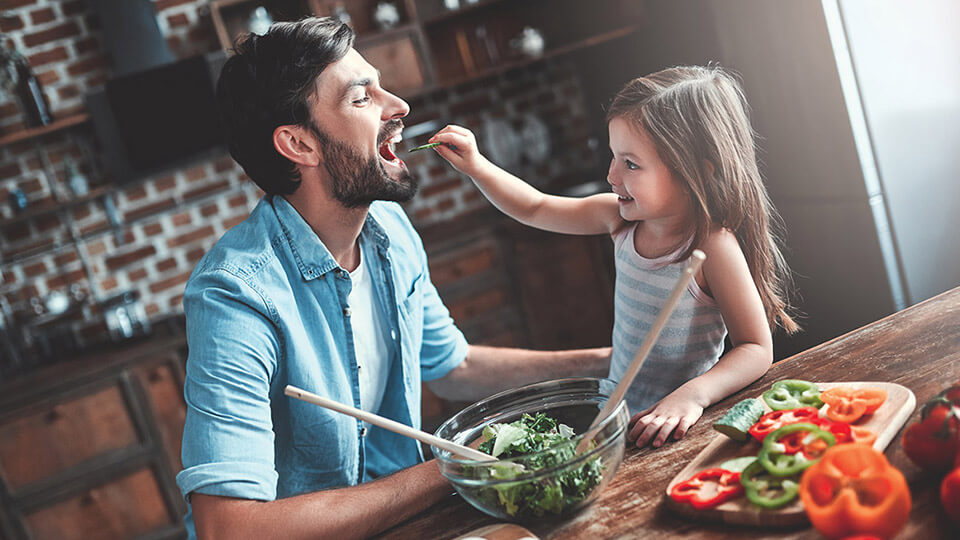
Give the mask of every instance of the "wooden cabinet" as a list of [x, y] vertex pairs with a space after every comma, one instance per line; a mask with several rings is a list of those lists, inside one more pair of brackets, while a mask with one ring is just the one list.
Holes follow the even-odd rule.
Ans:
[[74, 539], [181, 538], [184, 534], [182, 517], [186, 509], [175, 483], [175, 475], [180, 469], [180, 445], [185, 414], [183, 395], [183, 337], [157, 339], [123, 350], [56, 365], [0, 388], [0, 539]]
[[[405, 97], [491, 75], [549, 57], [621, 37], [637, 29], [642, 17], [642, 3], [634, 0], [597, 0], [591, 3], [580, 0], [460, 0], [456, 9], [448, 10], [442, 0], [308, 0], [303, 4], [297, 0], [280, 0], [268, 3], [257, 0], [212, 0], [211, 15], [223, 49], [230, 49], [237, 37], [248, 31], [251, 16], [258, 7], [266, 7], [273, 21], [296, 20], [306, 15], [347, 17], [357, 34], [355, 48], [381, 71], [383, 86]], [[534, 28], [544, 40], [544, 47], [540, 54], [524, 54], [518, 45], [518, 39], [526, 27]], [[394, 27], [383, 28], [378, 25], [374, 13], [380, 3], [393, 4], [400, 18]]]
[[30, 537], [36, 540], [106, 540], [122, 538], [134, 538], [159, 529], [170, 528], [178, 521], [167, 510], [155, 472], [147, 467], [100, 486], [92, 487], [77, 495], [27, 514], [25, 519]]

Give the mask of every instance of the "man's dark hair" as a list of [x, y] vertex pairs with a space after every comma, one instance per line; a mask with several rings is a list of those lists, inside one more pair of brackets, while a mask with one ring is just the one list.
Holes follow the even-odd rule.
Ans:
[[280, 125], [310, 126], [310, 102], [315, 91], [315, 80], [328, 65], [343, 58], [353, 45], [354, 31], [348, 26], [329, 18], [308, 18], [297, 22], [275, 23], [264, 36], [249, 34], [235, 44], [234, 53], [223, 66], [217, 85], [217, 102], [226, 140], [231, 154], [253, 181], [267, 194], [291, 194], [300, 186], [300, 175], [294, 163], [279, 154], [273, 145], [273, 132]]

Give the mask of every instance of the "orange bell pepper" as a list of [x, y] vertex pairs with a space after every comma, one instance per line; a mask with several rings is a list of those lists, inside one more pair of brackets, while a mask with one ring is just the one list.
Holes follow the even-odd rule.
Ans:
[[872, 446], [877, 439], [877, 434], [868, 428], [861, 426], [851, 426], [851, 432], [852, 442], [866, 444]]
[[866, 414], [871, 414], [878, 409], [887, 398], [887, 392], [879, 388], [862, 388], [856, 389], [851, 387], [839, 386], [821, 392], [820, 399], [828, 405], [825, 415], [832, 420], [852, 424]]
[[891, 465], [880, 451], [861, 443], [852, 443], [830, 447], [818, 462], [807, 469], [802, 476], [799, 493], [807, 514], [815, 528], [828, 538], [837, 539], [853, 535], [875, 535], [882, 538], [891, 538], [906, 524], [911, 507], [911, 497], [907, 483], [902, 473]]

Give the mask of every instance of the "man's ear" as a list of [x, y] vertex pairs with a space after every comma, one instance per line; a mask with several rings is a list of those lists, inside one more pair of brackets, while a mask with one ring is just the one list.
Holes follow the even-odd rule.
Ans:
[[319, 147], [319, 141], [301, 126], [291, 125], [280, 125], [273, 131], [273, 142], [276, 149], [280, 154], [294, 163], [306, 166], [316, 167], [324, 160]]

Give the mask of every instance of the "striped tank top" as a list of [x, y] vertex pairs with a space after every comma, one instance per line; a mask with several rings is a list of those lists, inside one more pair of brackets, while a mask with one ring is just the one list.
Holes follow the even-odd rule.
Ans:
[[[697, 285], [695, 280], [691, 280], [686, 292], [682, 296], [626, 395], [626, 400], [631, 414], [639, 412], [654, 404], [687, 381], [702, 374], [716, 364], [722, 352], [727, 331], [717, 303]], [[684, 248], [656, 259], [648, 259], [638, 254], [634, 247], [634, 235], [638, 225], [634, 224], [614, 234], [616, 276], [612, 344], [613, 349], [609, 377], [618, 382], [631, 362], [670, 294], [687, 261], [670, 263]]]

